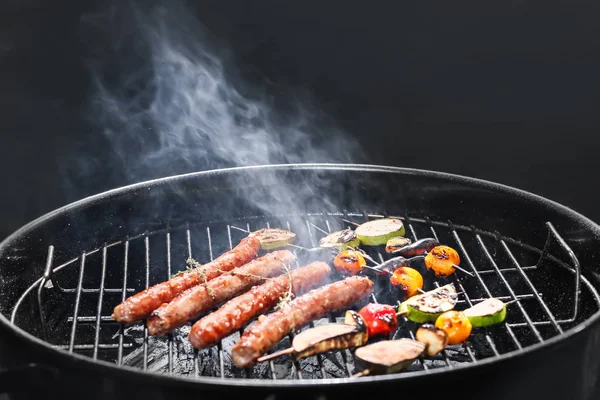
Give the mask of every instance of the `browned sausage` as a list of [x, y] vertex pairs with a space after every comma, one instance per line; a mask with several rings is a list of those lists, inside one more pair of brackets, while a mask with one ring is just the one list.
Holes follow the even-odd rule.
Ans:
[[353, 276], [343, 280], [315, 289], [299, 297], [262, 319], [245, 331], [240, 339], [232, 349], [232, 357], [235, 364], [241, 368], [252, 367], [261, 356], [287, 335], [300, 328], [304, 325], [331, 312], [349, 307], [353, 304], [367, 298], [372, 292], [374, 283], [365, 277]]
[[325, 283], [331, 273], [331, 269], [328, 264], [319, 261], [312, 263], [254, 287], [249, 291], [232, 299], [215, 311], [205, 316], [193, 325], [189, 335], [189, 340], [195, 348], [202, 349], [210, 347], [244, 326], [253, 318], [275, 307], [283, 295], [290, 291], [294, 296], [298, 296]]
[[241, 266], [255, 258], [261, 247], [260, 241], [253, 237], [246, 237], [233, 249], [223, 254], [214, 260], [200, 267], [192, 269], [159, 284], [153, 286], [128, 298], [122, 303], [115, 307], [112, 316], [117, 322], [130, 323], [144, 319], [164, 303], [168, 302], [187, 289], [204, 282], [211, 280], [225, 272]]
[[182, 293], [171, 301], [156, 309], [147, 320], [148, 334], [155, 336], [167, 333], [198, 317], [202, 313], [208, 311], [238, 294], [247, 291], [252, 287], [265, 281], [265, 279], [283, 274], [295, 259], [295, 255], [288, 250], [281, 250], [272, 252], [241, 267], [227, 273], [204, 284], [195, 286]]

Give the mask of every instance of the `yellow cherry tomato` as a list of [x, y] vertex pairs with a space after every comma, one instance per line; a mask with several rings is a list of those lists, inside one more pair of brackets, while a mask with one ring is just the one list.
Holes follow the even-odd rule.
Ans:
[[419, 290], [423, 288], [424, 281], [422, 275], [416, 270], [412, 268], [408, 267], [401, 267], [396, 269], [390, 279], [391, 284], [395, 287], [400, 289], [404, 294], [404, 300], [405, 300], [418, 294]]
[[427, 268], [432, 270], [437, 277], [446, 277], [454, 273], [455, 269], [454, 265], [460, 265], [460, 258], [456, 250], [448, 246], [441, 245], [432, 249], [426, 256], [424, 261]]
[[472, 329], [472, 324], [466, 315], [462, 312], [454, 310], [450, 310], [440, 315], [435, 322], [436, 327], [445, 331], [448, 337], [448, 344], [453, 345], [462, 343], [467, 340], [471, 333]]

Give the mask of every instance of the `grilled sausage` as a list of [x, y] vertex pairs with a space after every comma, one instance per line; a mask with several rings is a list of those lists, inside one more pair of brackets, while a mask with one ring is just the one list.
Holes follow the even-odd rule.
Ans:
[[170, 332], [199, 316], [200, 314], [209, 310], [240, 293], [244, 292], [268, 278], [284, 274], [284, 268], [289, 266], [295, 259], [295, 255], [288, 250], [281, 250], [272, 252], [241, 267], [227, 273], [204, 284], [200, 284], [185, 291], [171, 301], [156, 309], [147, 320], [148, 334], [155, 336]]
[[201, 349], [210, 347], [244, 326], [253, 318], [275, 307], [281, 298], [289, 291], [296, 297], [324, 283], [331, 273], [329, 265], [323, 262], [313, 262], [303, 267], [293, 270], [289, 273], [268, 281], [258, 286], [254, 286], [251, 290], [230, 300], [217, 310], [205, 316], [194, 324], [189, 334], [189, 339], [194, 348]]
[[285, 336], [306, 324], [331, 312], [346, 308], [357, 302], [366, 299], [372, 292], [374, 283], [365, 277], [353, 276], [313, 290], [295, 299], [282, 307], [277, 311], [268, 315], [246, 330], [238, 342], [232, 349], [232, 358], [235, 364], [241, 368], [252, 367], [263, 354], [278, 343]]
[[223, 254], [214, 260], [200, 267], [192, 269], [159, 284], [153, 286], [128, 298], [122, 303], [115, 307], [112, 316], [117, 321], [123, 323], [132, 323], [148, 317], [152, 312], [163, 304], [168, 302], [184, 291], [201, 283], [209, 281], [225, 272], [241, 266], [255, 258], [261, 247], [260, 241], [253, 237], [246, 237], [233, 249]]

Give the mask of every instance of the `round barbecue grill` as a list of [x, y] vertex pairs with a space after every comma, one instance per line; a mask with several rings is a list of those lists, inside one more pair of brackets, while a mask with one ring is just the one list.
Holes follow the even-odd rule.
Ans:
[[[599, 274], [600, 227], [572, 210], [535, 195], [493, 183], [441, 173], [389, 167], [357, 165], [303, 164], [236, 168], [176, 176], [117, 189], [71, 204], [28, 224], [0, 244], [2, 352], [5, 370], [0, 380], [9, 392], [24, 388], [12, 382], [18, 374], [29, 376], [29, 392], [40, 386], [45, 395], [79, 395], [88, 398], [184, 398], [220, 394], [262, 398], [340, 398], [386, 388], [445, 393], [445, 398], [517, 398], [530, 394], [584, 398], [593, 396], [600, 370], [600, 359], [594, 346], [600, 344], [600, 311]], [[430, 236], [458, 250], [466, 273], [458, 271], [449, 278], [426, 281], [425, 291], [453, 281], [459, 292], [458, 309], [465, 309], [489, 297], [512, 301], [505, 324], [474, 330], [466, 344], [450, 346], [438, 356], [418, 359], [408, 370], [388, 375], [353, 377], [359, 370], [351, 350], [335, 351], [293, 362], [286, 356], [245, 369], [236, 368], [231, 359], [231, 348], [242, 334], [238, 331], [208, 350], [195, 351], [187, 339], [190, 323], [165, 337], [150, 337], [143, 323], [124, 326], [111, 319], [112, 309], [124, 299], [185, 269], [185, 260], [191, 257], [203, 264], [235, 246], [247, 233], [264, 227], [280, 227], [294, 231], [299, 236], [294, 249], [300, 266], [316, 256], [301, 249], [316, 247], [320, 238], [328, 233], [370, 220], [391, 216], [402, 219], [412, 240]], [[414, 338], [416, 324], [402, 319], [392, 338]], [[371, 301], [394, 304], [388, 290], [378, 284]], [[341, 311], [299, 329], [344, 320]], [[468, 393], [448, 393], [447, 386], [464, 378]], [[368, 252], [378, 262], [390, 257], [376, 247]], [[272, 352], [289, 347], [292, 337], [287, 337]]]

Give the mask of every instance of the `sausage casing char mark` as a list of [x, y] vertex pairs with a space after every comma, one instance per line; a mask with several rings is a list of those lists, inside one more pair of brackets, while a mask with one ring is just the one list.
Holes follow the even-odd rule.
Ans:
[[243, 266], [222, 275], [206, 283], [195, 286], [185, 291], [168, 303], [164, 304], [154, 311], [147, 320], [148, 333], [154, 336], [168, 333], [194, 319], [204, 312], [208, 311], [238, 294], [247, 291], [253, 286], [262, 283], [265, 279], [281, 275], [295, 259], [294, 254], [288, 250], [280, 250], [269, 253], [264, 256], [254, 260]]
[[260, 241], [253, 237], [247, 237], [242, 239], [236, 247], [220, 256], [214, 260], [200, 267], [192, 269], [174, 277], [167, 281], [153, 286], [128, 298], [122, 303], [116, 306], [111, 317], [120, 323], [132, 323], [144, 319], [164, 303], [168, 303], [181, 293], [190, 288], [213, 279], [225, 272], [230, 271], [247, 263], [254, 259], [261, 247]]
[[205, 316], [193, 325], [188, 338], [195, 348], [200, 349], [211, 347], [219, 341], [245, 326], [249, 321], [276, 306], [282, 296], [290, 290], [290, 280], [291, 282], [291, 291], [294, 296], [298, 296], [325, 283], [331, 273], [331, 269], [329, 265], [321, 261], [317, 261], [292, 271], [288, 274], [283, 275], [254, 287], [249, 291], [230, 300], [217, 310]]
[[246, 330], [238, 342], [232, 349], [232, 358], [235, 364], [241, 368], [252, 367], [263, 354], [278, 343], [284, 337], [304, 325], [331, 312], [349, 307], [353, 304], [370, 296], [373, 290], [373, 282], [365, 277], [353, 276], [343, 280], [315, 289], [295, 299], [275, 312], [268, 315]]

